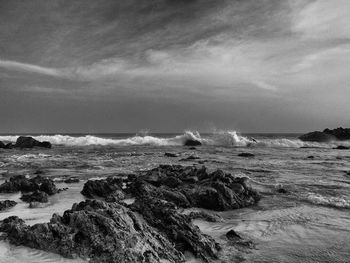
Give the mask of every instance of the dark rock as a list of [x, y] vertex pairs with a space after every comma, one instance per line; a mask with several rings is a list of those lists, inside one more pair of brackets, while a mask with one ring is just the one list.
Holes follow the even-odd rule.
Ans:
[[239, 235], [233, 230], [231, 230], [226, 233], [226, 237], [231, 241], [234, 241], [238, 239], [241, 239], [240, 235]]
[[66, 179], [65, 178], [64, 183], [68, 184], [75, 183], [79, 183], [80, 181], [81, 180], [77, 177], [71, 177]]
[[350, 148], [350, 147], [345, 146], [341, 145], [340, 145], [335, 148], [332, 149], [345, 150], [349, 150]]
[[31, 179], [26, 178], [24, 175], [19, 175], [11, 177], [8, 181], [7, 181], [0, 185], [0, 192], [7, 193], [12, 193], [21, 191], [22, 192], [32, 192], [37, 190], [41, 190], [49, 195], [53, 195], [54, 194], [58, 191], [54, 183], [51, 179], [43, 177], [39, 175]]
[[26, 225], [23, 220], [16, 217], [10, 217], [4, 220], [0, 227], [0, 231], [7, 233], [7, 238], [12, 244], [21, 245], [56, 253], [68, 258], [75, 258], [79, 257], [87, 260], [93, 263], [111, 263], [115, 262], [126, 263], [136, 262], [153, 263], [164, 261], [174, 263], [185, 261], [182, 253], [178, 252], [166, 238], [154, 228], [149, 226], [144, 220], [122, 205], [115, 203], [107, 203], [102, 201], [92, 200], [73, 205], [71, 210], [65, 211], [62, 217], [55, 213], [49, 223], [37, 224], [30, 226]]
[[307, 159], [314, 159], [316, 157], [312, 156], [308, 156]]
[[216, 214], [203, 211], [196, 211], [194, 212], [190, 212], [190, 214], [188, 215], [192, 220], [195, 219], [201, 219], [210, 222], [218, 222], [222, 221], [222, 218]]
[[320, 131], [316, 131], [305, 134], [299, 137], [300, 140], [305, 141], [325, 142], [327, 142], [337, 140], [350, 140], [350, 128], [345, 128], [347, 129], [341, 128], [336, 128], [338, 129], [329, 130], [331, 129], [326, 129], [322, 132]]
[[[220, 211], [233, 209], [247, 206], [255, 204], [260, 198], [259, 194], [250, 187], [246, 178], [235, 177], [230, 174], [225, 174], [223, 171], [219, 170], [209, 174], [204, 166], [200, 169], [191, 166], [187, 167], [166, 165], [162, 165], [137, 178], [138, 182], [133, 185], [131, 192], [134, 196], [146, 195], [165, 200], [173, 203], [181, 207], [197, 207]], [[182, 182], [181, 184], [169, 186], [165, 184], [167, 178], [176, 178]]]
[[4, 201], [0, 201], [0, 211], [2, 211], [9, 208], [14, 207], [17, 203], [17, 202], [10, 200], [6, 200]]
[[0, 142], [0, 149], [3, 148], [5, 148], [6, 145], [1, 141]]
[[254, 157], [255, 155], [251, 153], [241, 153], [237, 155], [240, 157]]
[[7, 143], [4, 148], [5, 149], [10, 149], [14, 148], [14, 147], [13, 143], [9, 142], [11, 143]]
[[195, 147], [190, 147], [187, 149], [192, 150], [197, 150], [197, 148]]
[[179, 155], [175, 153], [171, 153], [167, 152], [163, 155], [167, 157], [178, 157]]
[[37, 190], [32, 193], [25, 194], [24, 193], [20, 199], [25, 202], [31, 203], [32, 202], [47, 203], [48, 201], [48, 194], [42, 191]]
[[40, 142], [31, 137], [21, 136], [16, 140], [15, 147], [24, 148], [42, 147], [43, 148], [51, 148], [52, 146], [50, 142]]
[[199, 146], [203, 144], [199, 141], [194, 139], [187, 139], [184, 144], [184, 146]]
[[193, 253], [196, 257], [200, 258], [206, 262], [212, 262], [219, 257], [217, 255], [220, 248], [219, 244], [216, 243], [214, 239], [200, 232], [199, 228], [191, 223], [191, 220], [188, 216], [178, 213], [175, 206], [171, 203], [165, 202], [164, 201], [147, 196], [143, 196], [143, 199], [137, 199], [133, 205], [132, 203], [132, 209], [140, 213], [150, 225], [156, 228], [163, 233], [174, 243], [176, 248], [182, 252], [189, 251]]
[[105, 198], [111, 195], [116, 191], [118, 190], [122, 190], [123, 182], [124, 181], [120, 178], [108, 177], [107, 179], [103, 180], [90, 180], [85, 183], [82, 191], [81, 192], [83, 195], [89, 198], [94, 198], [95, 196], [99, 197], [103, 197]]
[[289, 192], [284, 188], [278, 188], [277, 191], [279, 193], [285, 194]]

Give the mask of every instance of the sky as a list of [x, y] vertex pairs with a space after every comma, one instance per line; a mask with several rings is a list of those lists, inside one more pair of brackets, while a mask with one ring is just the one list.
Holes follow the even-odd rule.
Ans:
[[303, 132], [350, 125], [350, 0], [344, 0], [98, 0], [30, 0], [0, 0], [0, 133], [70, 133], [135, 132], [146, 129], [155, 132], [180, 132], [186, 130], [210, 131], [215, 129], [248, 132]]

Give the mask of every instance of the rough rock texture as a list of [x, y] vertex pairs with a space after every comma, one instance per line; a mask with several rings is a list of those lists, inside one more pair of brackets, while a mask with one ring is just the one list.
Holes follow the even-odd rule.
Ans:
[[0, 142], [0, 149], [3, 148], [5, 148], [6, 145], [1, 141]]
[[52, 146], [50, 142], [40, 142], [31, 137], [19, 136], [21, 137], [18, 137], [14, 147], [25, 148], [41, 147], [46, 148], [51, 148]]
[[25, 202], [31, 203], [32, 202], [47, 203], [48, 201], [48, 194], [42, 191], [38, 190], [35, 191], [31, 193], [23, 194], [21, 198], [20, 199]]
[[166, 200], [175, 204], [181, 207], [197, 207], [220, 211], [234, 209], [244, 207], [255, 204], [260, 198], [259, 194], [250, 187], [247, 178], [241, 178], [235, 177], [231, 174], [227, 174], [220, 170], [210, 173], [208, 173], [205, 167], [199, 169], [194, 167], [184, 167], [177, 165], [162, 165], [137, 178], [139, 184], [134, 184], [134, 188], [132, 191], [135, 196], [148, 194], [147, 195]]
[[299, 137], [300, 140], [305, 141], [323, 142], [327, 142], [335, 140], [350, 140], [350, 128], [344, 128], [339, 128], [331, 130], [330, 129], [326, 129], [322, 132], [320, 131], [316, 131], [305, 134]]
[[81, 180], [77, 177], [69, 177], [71, 178], [66, 178], [64, 181], [64, 183], [70, 184], [75, 183], [79, 183], [80, 181]]
[[203, 144], [199, 141], [194, 139], [187, 139], [184, 144], [184, 146], [199, 146]]
[[166, 157], [178, 157], [179, 155], [175, 153], [166, 152], [164, 155]]
[[10, 217], [4, 220], [0, 227], [0, 231], [7, 233], [7, 237], [10, 242], [17, 245], [24, 245], [30, 247], [58, 253], [69, 258], [74, 258], [79, 257], [91, 260], [88, 262], [118, 262], [122, 263], [143, 262], [147, 263], [160, 262], [161, 259], [171, 262], [184, 262], [184, 258], [165, 237], [153, 228], [147, 225], [144, 221], [131, 211], [123, 206], [116, 203], [107, 203], [102, 201], [92, 200], [73, 205], [72, 210], [67, 210], [62, 217], [55, 214], [49, 223], [27, 226], [24, 221], [16, 217]]
[[109, 177], [107, 179], [103, 180], [90, 180], [85, 183], [82, 191], [81, 192], [83, 195], [89, 198], [99, 197], [103, 197], [105, 198], [109, 196], [114, 194], [117, 191], [122, 190], [123, 179], [121, 178]]
[[194, 212], [190, 212], [188, 216], [193, 220], [194, 219], [201, 219], [210, 222], [219, 222], [223, 220], [219, 215], [213, 213], [209, 213], [204, 211], [192, 211]]
[[42, 191], [48, 194], [48, 195], [52, 195], [58, 192], [58, 190], [52, 180], [48, 178], [43, 177], [39, 175], [33, 178], [29, 179], [27, 178], [23, 175], [19, 175], [11, 177], [8, 181], [7, 181], [0, 185], [0, 192], [5, 193], [12, 193], [21, 191], [24, 192], [32, 192], [38, 190]]
[[9, 208], [14, 207], [17, 203], [17, 202], [10, 200], [6, 200], [4, 201], [0, 201], [0, 211], [2, 211]]
[[143, 199], [139, 199], [132, 205], [133, 209], [142, 214], [145, 219], [149, 224], [165, 234], [175, 245], [178, 250], [183, 251], [191, 251], [196, 257], [200, 258], [206, 262], [213, 262], [217, 257], [218, 251], [220, 250], [220, 246], [216, 243], [214, 239], [209, 236], [202, 234], [198, 227], [192, 224], [190, 218], [177, 212], [175, 205], [171, 203], [145, 195]]

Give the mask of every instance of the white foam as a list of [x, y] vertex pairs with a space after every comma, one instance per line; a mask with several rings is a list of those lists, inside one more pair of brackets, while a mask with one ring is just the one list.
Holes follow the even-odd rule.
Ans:
[[311, 193], [307, 196], [307, 200], [315, 204], [328, 206], [332, 207], [343, 208], [350, 208], [350, 201], [349, 197], [343, 196], [334, 197], [332, 196], [325, 196], [317, 194]]

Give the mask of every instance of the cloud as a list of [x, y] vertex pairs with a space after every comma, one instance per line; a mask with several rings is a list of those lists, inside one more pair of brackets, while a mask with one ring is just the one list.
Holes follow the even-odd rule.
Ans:
[[17, 71], [28, 72], [46, 75], [51, 76], [57, 76], [57, 77], [61, 76], [61, 71], [53, 68], [48, 68], [30, 64], [18, 62], [17, 61], [1, 60], [0, 58], [0, 68]]

